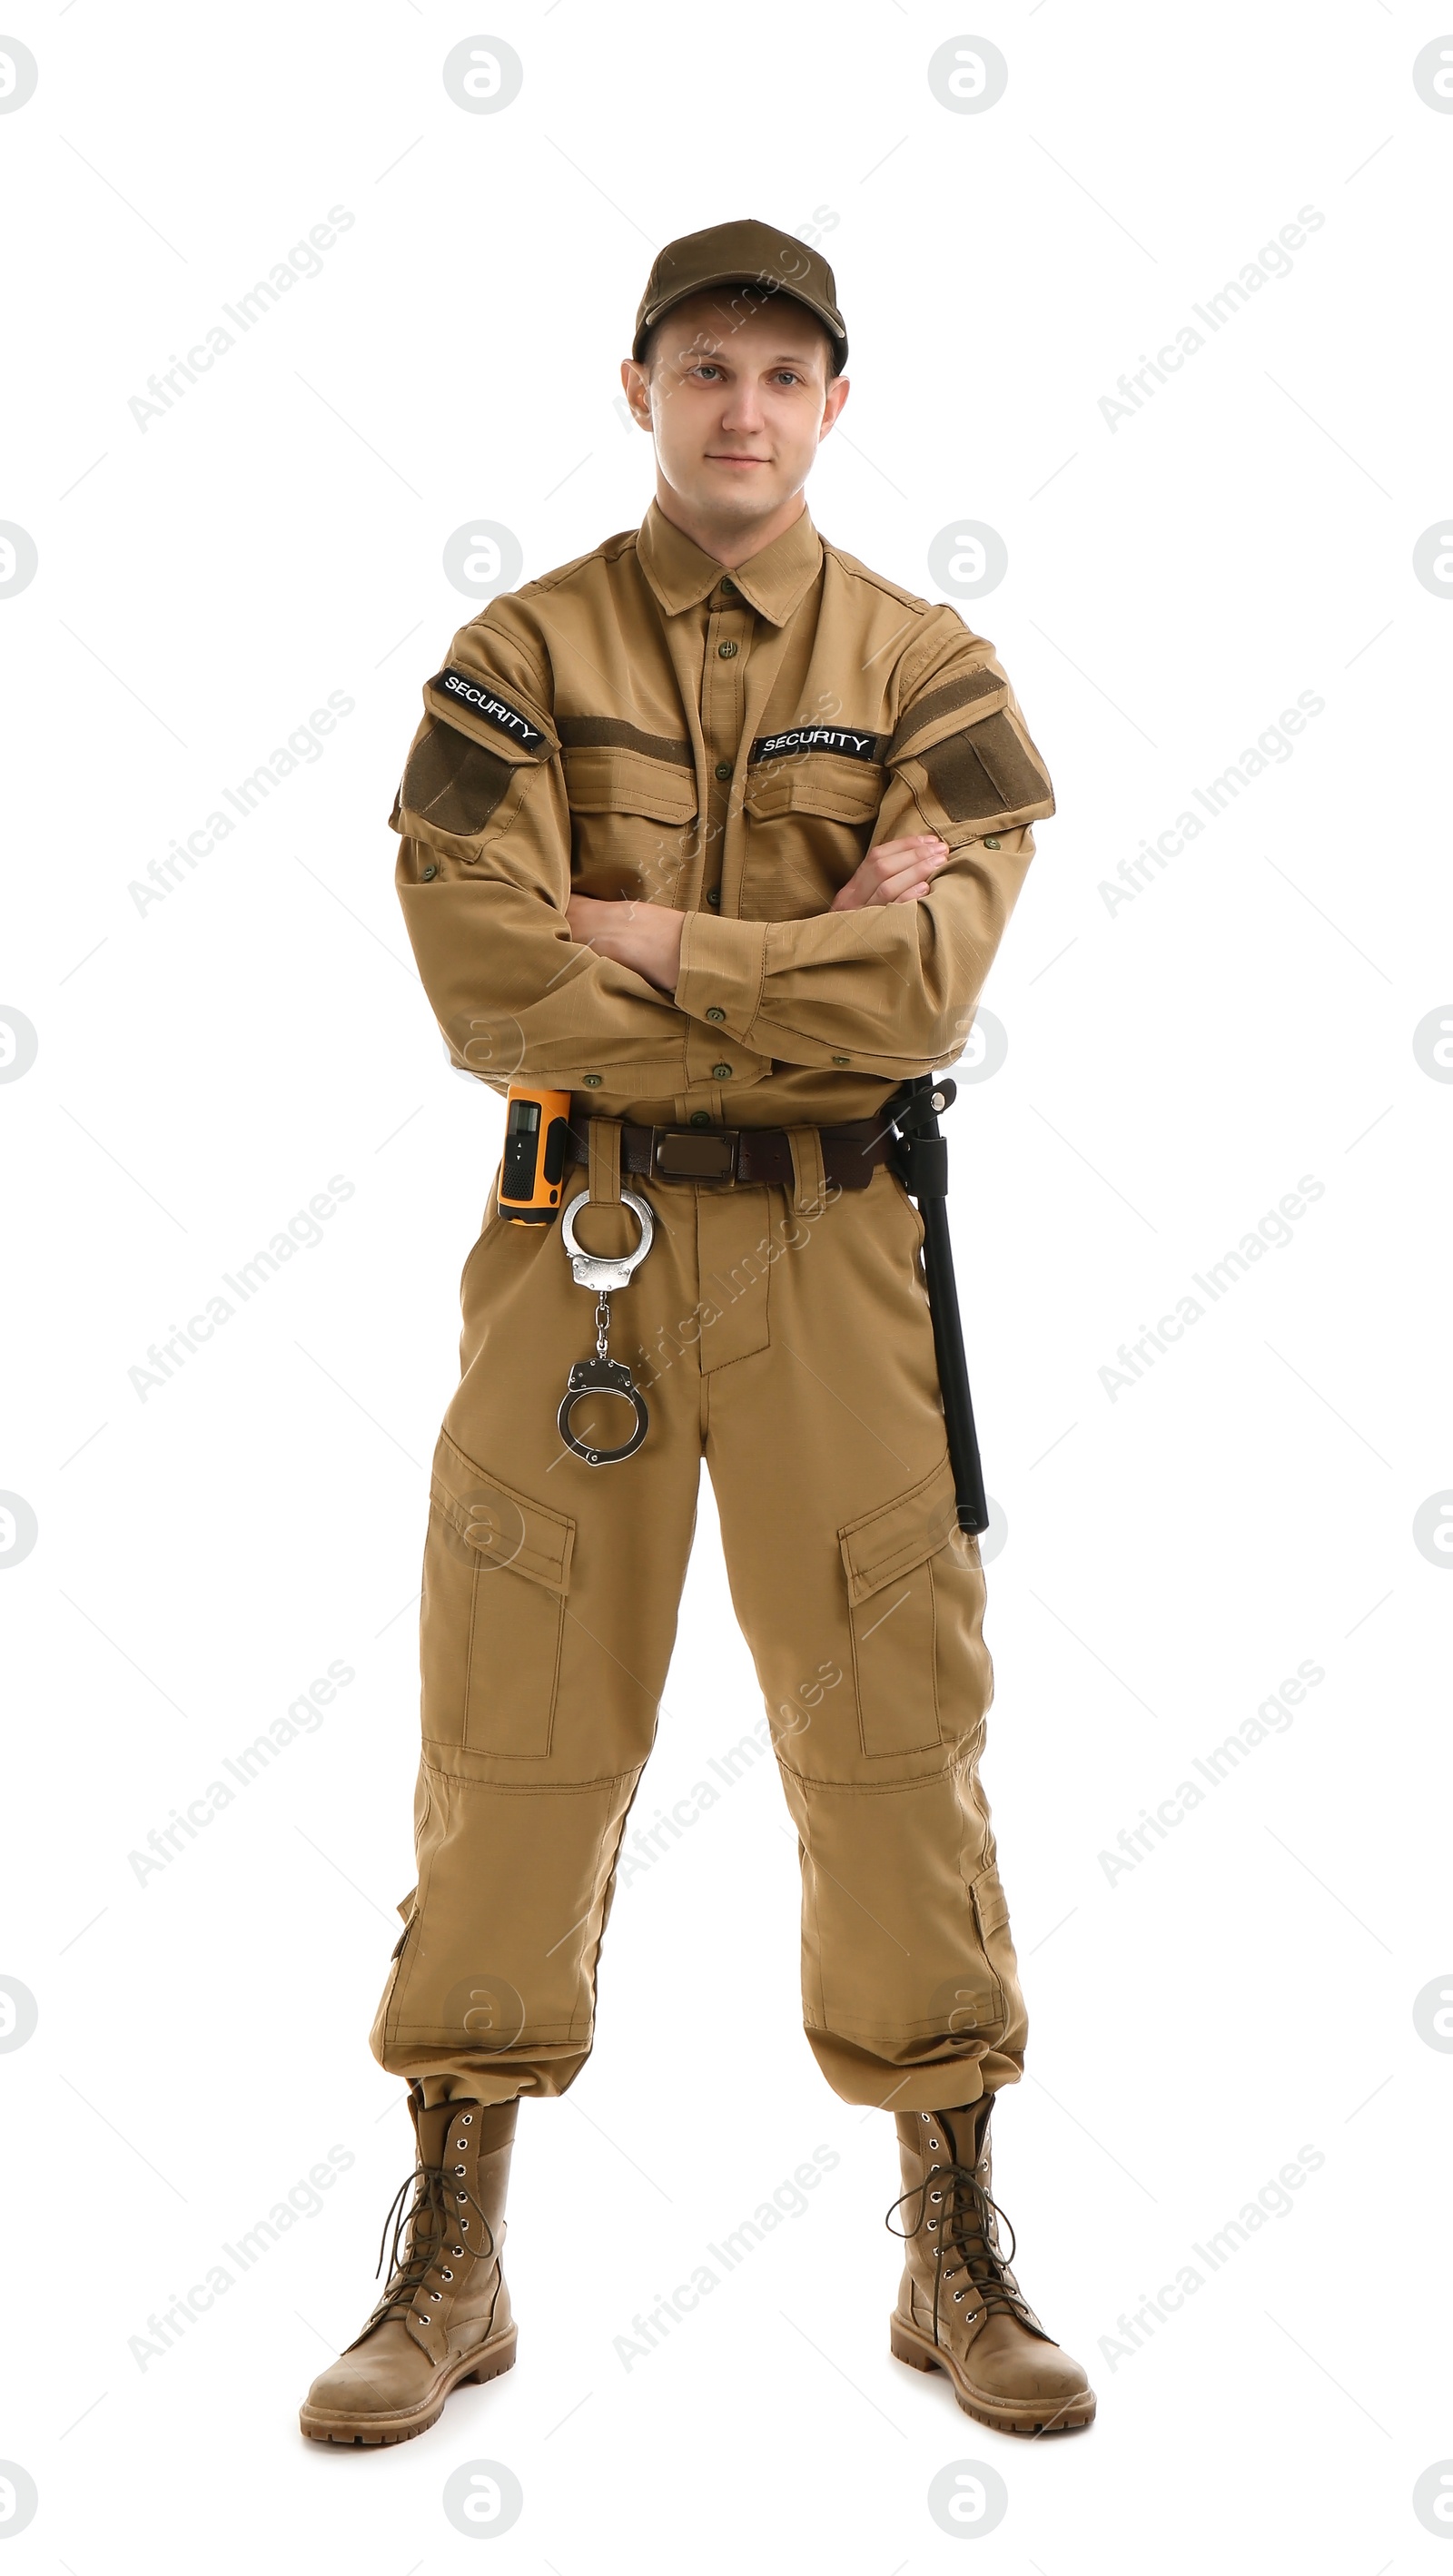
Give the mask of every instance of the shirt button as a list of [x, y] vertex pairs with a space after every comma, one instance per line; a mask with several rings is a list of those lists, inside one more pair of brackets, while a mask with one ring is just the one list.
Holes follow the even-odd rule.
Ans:
[[425, 881], [432, 880], [438, 873], [437, 866], [433, 863], [428, 863], [420, 869], [420, 878]]
[[721, 781], [729, 780], [733, 774], [733, 764], [728, 761], [723, 761], [716, 764], [714, 772], [715, 777]]
[[705, 1016], [708, 1021], [717, 1022], [723, 1022], [726, 1016], [723, 1008], [712, 1006], [707, 1009]]
[[603, 1078], [595, 1074], [589, 1074], [582, 1077], [583, 1086], [593, 1088], [602, 1086]]
[[735, 595], [737, 591], [737, 586], [731, 578], [724, 575], [720, 587], [724, 593]]
[[694, 1128], [702, 1128], [712, 1125], [710, 1113], [700, 1110], [691, 1114], [689, 1123]]
[[997, 837], [988, 837], [983, 844], [986, 849], [997, 851], [1001, 849], [1001, 840]]
[[725, 1081], [731, 1077], [733, 1069], [731, 1065], [727, 1063], [719, 1062], [712, 1067], [712, 1079], [719, 1081]]
[[846, 1066], [850, 1064], [851, 1060], [848, 1056], [842, 1055], [834, 1055], [833, 1060], [834, 1064], [840, 1066]]
[[720, 643], [717, 648], [719, 658], [726, 659], [735, 657], [740, 649], [736, 641], [727, 640]]
[[721, 897], [719, 888], [714, 888], [708, 891], [706, 899], [709, 906], [715, 908], [720, 906]]

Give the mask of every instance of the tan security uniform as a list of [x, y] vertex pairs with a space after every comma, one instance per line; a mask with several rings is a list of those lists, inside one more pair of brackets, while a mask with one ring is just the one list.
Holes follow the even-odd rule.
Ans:
[[[730, 575], [651, 506], [641, 527], [490, 606], [458, 635], [426, 698], [395, 809], [400, 897], [423, 981], [455, 1058], [503, 1091], [512, 1077], [567, 1090], [594, 1206], [581, 1223], [593, 1249], [629, 1248], [637, 1228], [618, 1198], [622, 1128], [789, 1131], [786, 1167], [773, 1183], [625, 1176], [655, 1213], [655, 1244], [612, 1308], [611, 1354], [629, 1360], [652, 1411], [646, 1444], [624, 1464], [594, 1469], [562, 1447], [555, 1420], [570, 1365], [593, 1347], [593, 1300], [574, 1284], [557, 1226], [512, 1226], [490, 1209], [463, 1276], [462, 1374], [435, 1457], [422, 1610], [423, 1744], [416, 1813], [419, 1878], [372, 2037], [379, 2061], [438, 2100], [562, 2092], [591, 2049], [598, 1954], [625, 1824], [656, 1729], [705, 1455], [716, 1496], [734, 1605], [753, 1654], [801, 1852], [804, 2022], [819, 2063], [843, 2099], [905, 2111], [963, 2103], [1018, 2077], [1026, 2024], [978, 1764], [991, 1688], [977, 1543], [958, 1532], [913, 1204], [888, 1168], [844, 1186], [819, 1131], [874, 1118], [900, 1082], [956, 1057], [1053, 795], [1002, 669], [952, 609], [913, 597], [821, 540], [808, 516]], [[667, 902], [686, 914], [675, 999], [570, 937], [563, 908], [573, 892]], [[826, 908], [875, 842], [928, 829], [953, 852], [926, 900], [832, 914]]]

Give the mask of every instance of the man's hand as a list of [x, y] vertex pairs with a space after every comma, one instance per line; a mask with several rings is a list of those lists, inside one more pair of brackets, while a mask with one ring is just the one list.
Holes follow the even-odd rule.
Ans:
[[575, 894], [567, 901], [566, 916], [572, 939], [628, 966], [665, 994], [673, 997], [679, 974], [684, 914], [666, 906], [629, 900], [607, 901]]
[[872, 848], [853, 875], [839, 891], [829, 909], [834, 912], [923, 899], [950, 855], [946, 844], [934, 834], [896, 839]]

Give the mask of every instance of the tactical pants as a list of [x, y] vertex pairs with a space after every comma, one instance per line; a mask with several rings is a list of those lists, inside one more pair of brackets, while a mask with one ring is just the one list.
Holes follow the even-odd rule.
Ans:
[[[564, 1449], [555, 1423], [570, 1364], [592, 1347], [593, 1299], [574, 1282], [558, 1227], [511, 1225], [491, 1210], [462, 1275], [462, 1376], [435, 1453], [421, 1617], [422, 1753], [416, 1802], [417, 1882], [371, 2039], [383, 2067], [423, 2083], [428, 2101], [562, 2093], [593, 2045], [597, 1962], [627, 1816], [654, 1738], [692, 1536], [702, 1455], [714, 1483], [733, 1604], [755, 1662], [801, 1856], [803, 2022], [822, 2071], [843, 2100], [906, 2112], [963, 2103], [1019, 2077], [1027, 2028], [978, 1763], [993, 1680], [980, 1626], [985, 1592], [976, 1541], [958, 1532], [913, 1203], [886, 1168], [858, 1191], [825, 1184], [816, 1130], [793, 1131], [794, 1188], [626, 1180], [655, 1212], [655, 1244], [611, 1311], [611, 1355], [629, 1360], [651, 1409], [649, 1437], [629, 1461], [593, 1468]], [[630, 1211], [606, 1203], [580, 1218], [581, 1243], [622, 1252], [638, 1239]], [[591, 1194], [609, 1203], [619, 1190], [619, 1130], [601, 1120], [592, 1131]], [[616, 1445], [618, 1397], [577, 1407], [576, 1432]]]

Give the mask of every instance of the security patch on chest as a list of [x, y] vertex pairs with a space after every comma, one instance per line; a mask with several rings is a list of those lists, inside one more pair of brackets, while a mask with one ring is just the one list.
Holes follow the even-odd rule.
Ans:
[[535, 751], [544, 744], [546, 737], [537, 725], [493, 691], [489, 684], [466, 672], [448, 666], [425, 685], [470, 710], [474, 715], [507, 734], [524, 750]]
[[750, 764], [819, 752], [869, 763], [878, 763], [882, 757], [885, 738], [867, 730], [824, 726], [799, 726], [771, 735], [754, 739], [749, 756]]

